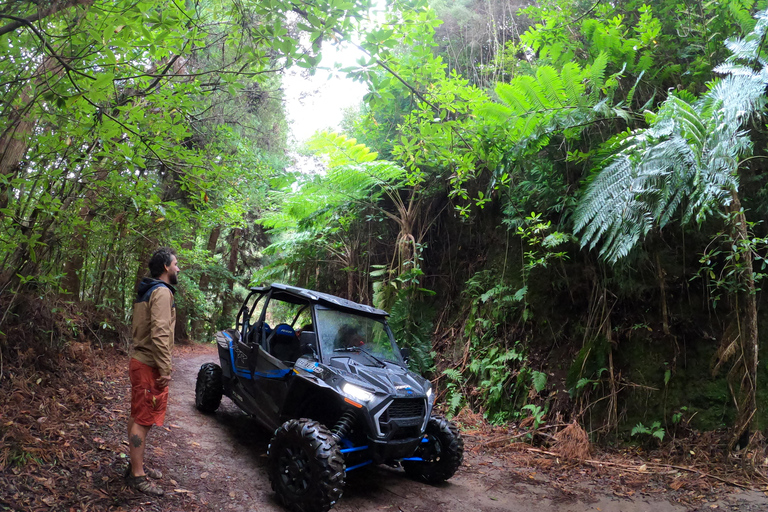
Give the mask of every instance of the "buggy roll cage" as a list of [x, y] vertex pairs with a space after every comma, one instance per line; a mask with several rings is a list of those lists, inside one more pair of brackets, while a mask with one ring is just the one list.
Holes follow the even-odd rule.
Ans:
[[[275, 283], [268, 286], [251, 287], [250, 291], [237, 315], [235, 328], [241, 333], [241, 340], [245, 341], [246, 336], [253, 325], [264, 324], [267, 308], [263, 308], [257, 321], [252, 324], [250, 322], [253, 313], [262, 299], [266, 297], [265, 305], [273, 299], [294, 304], [305, 304], [309, 306], [316, 304], [322, 305], [333, 309], [345, 310], [357, 314], [381, 320], [385, 320], [389, 315], [386, 311], [338, 297], [333, 295], [279, 283]], [[263, 347], [267, 334], [264, 329], [261, 329], [259, 343]], [[255, 295], [256, 299], [249, 308], [249, 303]]]

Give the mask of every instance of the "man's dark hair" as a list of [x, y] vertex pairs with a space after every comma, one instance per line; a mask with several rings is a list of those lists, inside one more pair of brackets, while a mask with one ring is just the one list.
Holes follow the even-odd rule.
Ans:
[[157, 279], [166, 271], [165, 267], [171, 265], [172, 257], [177, 255], [173, 249], [166, 247], [161, 247], [154, 252], [151, 257], [148, 264], [151, 277]]

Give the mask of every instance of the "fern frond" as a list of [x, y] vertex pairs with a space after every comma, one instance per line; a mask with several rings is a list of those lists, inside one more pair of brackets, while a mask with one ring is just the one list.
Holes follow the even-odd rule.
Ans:
[[743, 33], [748, 33], [754, 30], [757, 21], [750, 15], [750, 11], [742, 6], [740, 2], [728, 2], [728, 8], [731, 14], [739, 25]]
[[519, 92], [517, 85], [521, 79], [518, 77], [508, 84], [504, 83], [497, 84], [495, 91], [501, 101], [508, 106], [511, 112], [511, 115], [521, 115], [531, 110], [531, 105], [527, 98]]
[[500, 123], [506, 122], [512, 115], [512, 109], [499, 103], [492, 102], [488, 102], [475, 109], [477, 114], [493, 122]]
[[634, 84], [628, 93], [625, 101], [627, 108], [631, 108], [631, 104], [637, 87], [645, 73], [644, 69], [639, 74]]
[[608, 62], [608, 57], [605, 52], [601, 52], [591, 65], [590, 70], [591, 85], [590, 100], [594, 102], [599, 98], [599, 94], [605, 83], [605, 74]]
[[[728, 73], [724, 78], [713, 83], [699, 101], [684, 92], [671, 95], [654, 114], [647, 115], [648, 129], [635, 132], [626, 132], [608, 141], [597, 155], [597, 160], [602, 169], [593, 174], [575, 214], [575, 232], [580, 234], [582, 247], [593, 248], [600, 244], [600, 256], [612, 262], [627, 255], [634, 245], [656, 225], [663, 228], [681, 208], [684, 222], [702, 219], [716, 208], [729, 204], [731, 193], [738, 188], [737, 170], [740, 158], [751, 152], [752, 143], [740, 126], [766, 104], [765, 89], [768, 79], [768, 64], [757, 73], [737, 61], [756, 57], [758, 42], [768, 29], [768, 12], [761, 12], [754, 32], [745, 38], [729, 40], [729, 48], [735, 53], [727, 64], [719, 67], [718, 71]], [[592, 70], [592, 77], [599, 76], [598, 66]], [[604, 107], [599, 102], [594, 109]]]
[[[661, 138], [666, 136], [674, 131], [679, 133], [692, 144], [698, 147], [702, 147], [707, 137], [707, 127], [699, 114], [692, 105], [681, 99], [673, 95], [663, 104], [658, 113], [658, 122], [661, 126], [657, 132], [654, 128], [650, 128], [650, 135]], [[667, 121], [671, 121], [675, 125], [670, 125]]]
[[561, 77], [563, 85], [563, 91], [565, 96], [565, 100], [569, 105], [585, 106], [585, 87], [583, 81], [584, 77], [581, 69], [577, 63], [573, 62], [569, 62], [564, 65], [561, 73]]
[[542, 88], [534, 78], [530, 76], [522, 76], [516, 81], [516, 85], [520, 92], [524, 94], [530, 106], [529, 110], [542, 112], [541, 111], [551, 110], [554, 106], [548, 102], [545, 96], [542, 92]]
[[565, 101], [566, 96], [562, 79], [556, 70], [550, 66], [540, 66], [536, 72], [536, 76], [538, 84], [550, 107], [561, 108], [569, 104]]

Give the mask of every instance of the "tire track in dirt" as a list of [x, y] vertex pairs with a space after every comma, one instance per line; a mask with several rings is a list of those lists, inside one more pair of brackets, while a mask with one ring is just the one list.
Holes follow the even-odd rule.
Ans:
[[[193, 494], [197, 501], [211, 510], [232, 511], [284, 512], [276, 500], [267, 476], [266, 455], [271, 432], [265, 431], [243, 413], [226, 396], [215, 415], [204, 415], [194, 408], [194, 389], [198, 369], [204, 362], [219, 362], [214, 345], [180, 351], [175, 357], [170, 406], [166, 423], [170, 429], [158, 429], [150, 443], [155, 458], [161, 458], [168, 477], [166, 488], [173, 486]], [[675, 503], [646, 496], [618, 498], [607, 494], [611, 490], [586, 483], [553, 482], [529, 468], [511, 467], [489, 455], [474, 454], [467, 450], [463, 465], [452, 479], [438, 486], [429, 486], [408, 479], [402, 470], [385, 467], [368, 467], [349, 473], [343, 497], [332, 510], [342, 512], [387, 510], [397, 512], [505, 512], [510, 511], [557, 512], [685, 512], [692, 510]], [[766, 502], [752, 496], [755, 504], [723, 502], [719, 510], [765, 510]], [[467, 439], [467, 447], [471, 448], [471, 440]]]

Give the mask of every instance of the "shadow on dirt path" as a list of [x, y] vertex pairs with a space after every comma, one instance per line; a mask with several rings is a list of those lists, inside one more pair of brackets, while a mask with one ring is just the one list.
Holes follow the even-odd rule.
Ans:
[[[508, 460], [472, 451], [472, 440], [468, 437], [465, 463], [451, 480], [439, 486], [429, 486], [409, 480], [401, 470], [384, 467], [369, 467], [349, 473], [343, 497], [333, 510], [340, 512], [386, 510], [397, 512], [427, 511], [438, 512], [501, 512], [506, 511], [561, 512], [685, 512], [699, 510], [738, 510], [744, 512], [764, 511], [768, 509], [768, 500], [760, 493], [725, 494], [717, 501], [702, 502], [693, 508], [665, 499], [664, 490], [654, 493], [639, 492], [634, 496], [619, 497], [596, 478], [574, 482], [569, 479], [553, 479], [537, 473], [535, 468], [518, 466]], [[203, 415], [193, 407], [196, 374], [202, 363], [218, 360], [215, 348], [211, 346], [184, 350], [175, 356], [170, 406], [165, 428], [152, 430], [149, 462], [161, 461], [167, 476], [163, 484], [170, 493], [187, 493], [205, 508], [218, 511], [232, 510], [270, 512], [283, 510], [275, 500], [266, 472], [266, 456], [270, 433], [261, 428], [225, 397], [215, 415]]]

